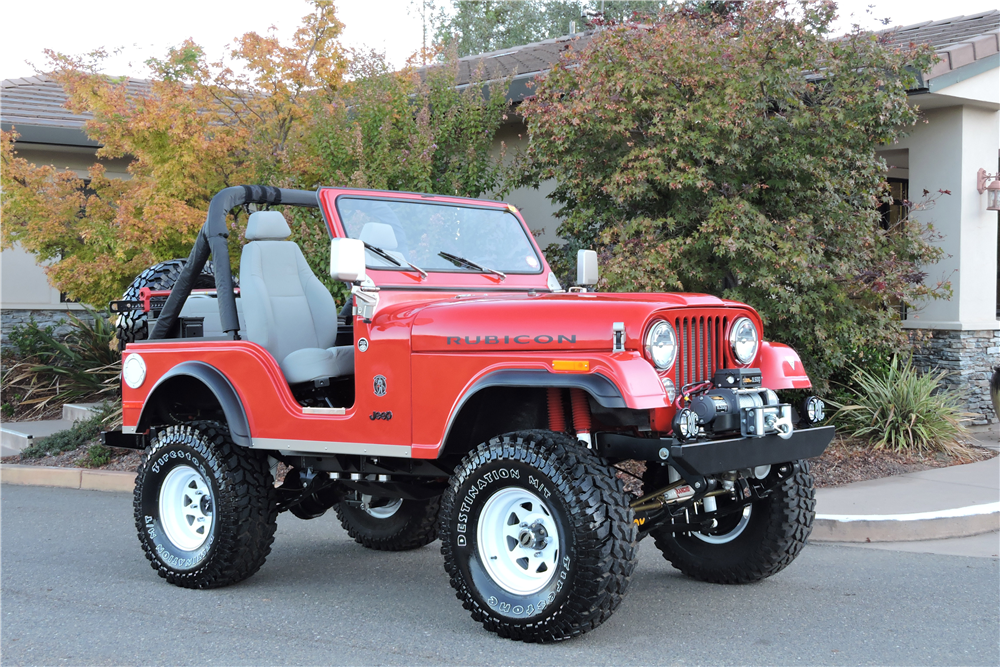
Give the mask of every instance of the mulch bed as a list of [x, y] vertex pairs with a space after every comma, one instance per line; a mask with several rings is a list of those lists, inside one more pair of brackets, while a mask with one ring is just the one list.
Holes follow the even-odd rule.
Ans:
[[846, 439], [836, 438], [822, 455], [810, 461], [811, 470], [817, 488], [833, 487], [856, 482], [987, 460], [999, 455], [996, 451], [982, 447], [972, 446], [967, 448], [967, 455], [951, 456], [941, 452], [922, 456], [883, 450], [875, 450], [866, 444]]

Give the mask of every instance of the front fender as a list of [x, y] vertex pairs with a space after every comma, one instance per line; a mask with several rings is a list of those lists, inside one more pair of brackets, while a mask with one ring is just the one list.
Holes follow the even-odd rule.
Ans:
[[783, 389], [806, 389], [812, 386], [803, 364], [797, 353], [790, 347], [784, 344], [764, 342], [761, 347], [758, 365], [762, 373], [762, 382], [764, 387], [774, 390]]

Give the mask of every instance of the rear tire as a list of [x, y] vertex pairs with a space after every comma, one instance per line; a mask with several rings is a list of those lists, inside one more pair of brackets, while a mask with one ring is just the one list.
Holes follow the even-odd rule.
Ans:
[[400, 551], [416, 549], [435, 541], [438, 534], [438, 514], [441, 496], [423, 500], [377, 498], [362, 496], [363, 509], [344, 500], [335, 505], [336, 514], [344, 529], [356, 542], [369, 549], [385, 551]]
[[582, 634], [606, 621], [622, 602], [636, 563], [637, 531], [622, 484], [608, 464], [564, 434], [542, 431], [521, 431], [494, 438], [466, 456], [454, 474], [442, 501], [440, 534], [446, 570], [462, 604], [488, 630], [501, 636], [528, 642], [558, 641]]
[[[674, 533], [668, 525], [651, 532], [657, 547], [671, 564], [688, 576], [702, 581], [725, 584], [743, 584], [762, 580], [779, 572], [789, 565], [801, 551], [811, 531], [815, 513], [815, 495], [812, 478], [807, 461], [799, 461], [800, 471], [786, 479], [765, 498], [755, 501], [745, 510], [722, 517], [718, 528], [707, 533]], [[646, 488], [656, 488], [650, 484], [663, 486], [666, 482], [648, 478]], [[666, 468], [653, 468], [651, 474], [656, 475]], [[720, 510], [726, 506], [720, 495], [718, 502]]]
[[134, 517], [140, 543], [152, 567], [170, 583], [187, 588], [214, 588], [236, 583], [254, 574], [264, 563], [274, 539], [277, 515], [274, 489], [267, 460], [259, 453], [234, 445], [225, 426], [215, 422], [194, 422], [186, 425], [171, 426], [159, 432], [145, 451], [137, 473], [134, 495]]

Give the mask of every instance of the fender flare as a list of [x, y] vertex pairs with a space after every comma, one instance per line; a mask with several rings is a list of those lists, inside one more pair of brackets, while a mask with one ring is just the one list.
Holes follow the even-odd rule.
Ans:
[[146, 425], [143, 420], [149, 417], [148, 407], [157, 394], [158, 388], [172, 378], [184, 376], [198, 380], [210, 390], [222, 408], [233, 440], [236, 444], [245, 447], [251, 447], [250, 431], [246, 414], [235, 388], [219, 370], [209, 364], [198, 361], [186, 361], [172, 368], [159, 379], [149, 393], [141, 411], [137, 425], [140, 431]]
[[586, 391], [599, 405], [609, 408], [627, 408], [626, 402], [621, 392], [614, 382], [600, 373], [577, 374], [553, 373], [547, 370], [529, 369], [504, 369], [491, 372], [477, 379], [464, 393], [449, 416], [448, 423], [438, 450], [438, 457], [443, 453], [455, 422], [468, 400], [483, 389], [501, 386], [512, 387], [577, 388]]
[[581, 374], [553, 373], [546, 370], [530, 369], [506, 369], [492, 372], [480, 378], [470, 386], [455, 409], [454, 414], [458, 413], [469, 398], [482, 389], [495, 386], [578, 388], [588, 392], [599, 405], [609, 408], [627, 408], [626, 402], [620, 390], [610, 379], [598, 373]]
[[763, 386], [774, 390], [783, 389], [809, 389], [812, 385], [798, 354], [790, 346], [778, 343], [764, 342], [761, 346], [757, 364], [762, 374]]

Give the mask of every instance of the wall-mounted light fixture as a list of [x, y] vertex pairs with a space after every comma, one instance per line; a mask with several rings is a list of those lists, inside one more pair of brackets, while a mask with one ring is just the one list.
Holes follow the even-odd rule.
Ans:
[[[988, 174], [984, 169], [979, 169], [977, 173], [977, 189], [980, 194], [987, 193], [987, 210], [994, 211], [1000, 211], [1000, 179], [1000, 173], [992, 175]], [[992, 181], [987, 187], [987, 184], [991, 179]]]

